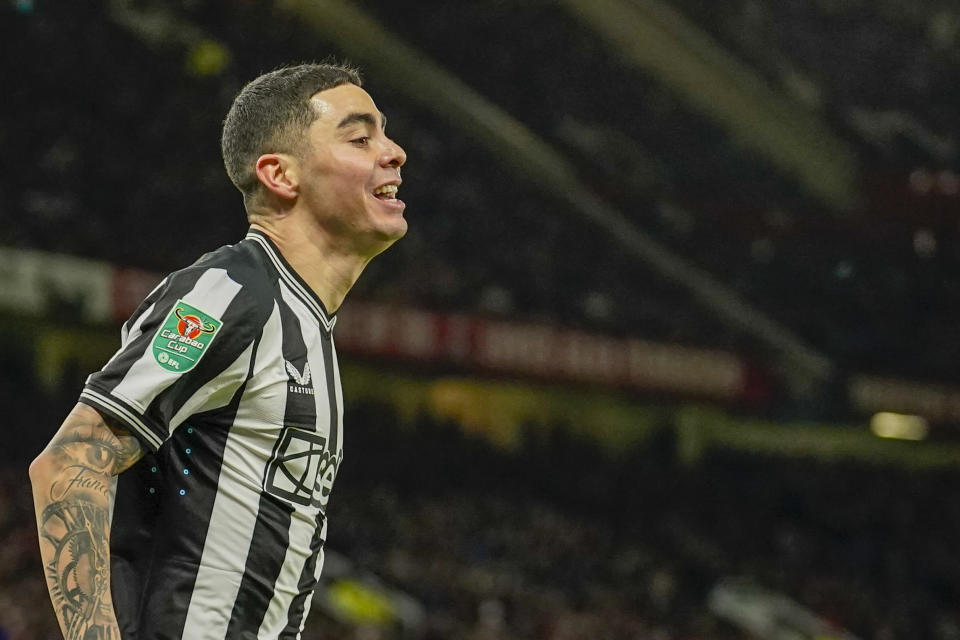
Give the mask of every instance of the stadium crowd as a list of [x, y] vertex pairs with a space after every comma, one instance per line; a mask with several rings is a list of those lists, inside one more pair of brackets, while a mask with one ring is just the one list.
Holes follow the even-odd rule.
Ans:
[[959, 126], [952, 114], [960, 97], [953, 82], [960, 59], [955, 52], [960, 30], [960, 12], [949, 2], [822, 0], [811, 2], [782, 2], [754, 0], [736, 3], [712, 3], [699, 0], [678, 0], [675, 5], [729, 48], [794, 97], [826, 112], [831, 119], [877, 153], [873, 162], [908, 171], [918, 165], [936, 169], [957, 167]]
[[[954, 382], [960, 344], [950, 326], [960, 305], [957, 242], [960, 203], [950, 154], [936, 163], [904, 155], [891, 165], [841, 117], [827, 119], [860, 148], [865, 174], [887, 176], [883, 184], [866, 179], [861, 209], [841, 215], [824, 210], [787, 180], [681, 106], [659, 83], [627, 67], [585, 27], [551, 2], [465, 3], [422, 2], [417, 7], [369, 5], [377, 17], [576, 161], [585, 182], [659, 240], [721, 279], [838, 362], [840, 368]], [[9, 121], [21, 123], [3, 132], [8, 147], [20, 149], [30, 173], [9, 168], [0, 189], [4, 216], [17, 217], [7, 228], [6, 243], [89, 256], [164, 271], [189, 262], [212, 245], [234, 241], [244, 230], [240, 205], [220, 167], [217, 136], [222, 111], [240, 84], [258, 71], [297, 57], [323, 57], [307, 28], [267, 3], [206, 1], [165, 9], [222, 42], [230, 61], [215, 73], [196, 66], [182, 46], [149, 44], [111, 17], [111, 3], [66, 4], [36, 3], [31, 13], [3, 6], [2, 36], [12, 54], [1, 61], [12, 88], [3, 108]], [[749, 354], [762, 351], [753, 341], [696, 306], [687, 294], [610, 246], [610, 241], [555, 201], [529, 186], [441, 119], [421, 108], [374, 76], [371, 87], [390, 114], [391, 134], [412, 149], [402, 196], [410, 203], [411, 234], [362, 279], [358, 295], [452, 309], [524, 316], [674, 342], [732, 348]], [[947, 50], [895, 60], [906, 66], [891, 75], [883, 64], [861, 69], [864, 34], [836, 39], [831, 56], [837, 79], [854, 76], [889, 89], [886, 99], [909, 93], [919, 105], [926, 93], [894, 81], [928, 58], [935, 79], [959, 66]], [[817, 24], [753, 1], [777, 28], [763, 31], [801, 64], [808, 49], [788, 46]], [[834, 18], [852, 30], [886, 29], [915, 48], [932, 47], [914, 23], [895, 24], [863, 5], [863, 25], [845, 13]], [[702, 28], [717, 31], [734, 18], [713, 19], [729, 5], [676, 5]], [[873, 90], [855, 96], [872, 109], [884, 108]], [[925, 103], [933, 113], [949, 96]]]
[[[936, 47], [921, 16], [928, 14], [931, 22], [956, 20], [955, 10], [905, 2], [758, 2], [718, 3], [690, 1], [670, 3], [689, 20], [761, 70], [777, 65], [817, 71], [830, 107], [822, 117], [858, 151], [863, 173], [862, 206], [841, 215], [825, 210], [793, 184], [688, 109], [660, 83], [629, 67], [595, 34], [554, 2], [500, 2], [495, 12], [483, 1], [418, 3], [417, 12], [370, 2], [366, 6], [479, 90], [579, 162], [586, 180], [645, 230], [741, 291], [750, 301], [836, 359], [842, 367], [953, 381], [959, 346], [949, 328], [960, 306], [958, 235], [960, 219], [953, 89], [947, 89], [960, 69], [955, 49]], [[851, 114], [907, 108], [908, 103], [924, 109], [902, 115], [928, 124], [865, 137]], [[592, 284], [614, 301], [630, 327], [649, 330], [631, 307], [660, 304], [640, 288], [634, 296], [610, 294], [607, 277]], [[920, 137], [941, 140], [935, 153], [909, 141], [918, 128], [935, 132]], [[670, 338], [694, 341], [712, 333], [706, 326], [677, 330]], [[674, 326], [696, 325], [697, 318], [681, 312]], [[894, 20], [894, 4], [912, 19]], [[754, 45], [735, 46], [724, 33]], [[922, 88], [910, 80], [927, 78]]]
[[[548, 430], [530, 428], [519, 450], [505, 452], [449, 423], [423, 416], [410, 425], [400, 421], [390, 408], [366, 404], [352, 407], [347, 414], [349, 452], [331, 501], [328, 548], [347, 557], [361, 574], [372, 574], [420, 602], [426, 615], [416, 630], [370, 626], [353, 627], [315, 611], [304, 637], [313, 640], [353, 638], [571, 639], [746, 640], [749, 636], [709, 611], [709, 589], [725, 576], [743, 576], [789, 597], [862, 639], [959, 639], [960, 556], [953, 541], [960, 535], [960, 508], [948, 498], [960, 488], [956, 472], [914, 473], [859, 463], [831, 463], [800, 459], [770, 459], [716, 452], [692, 468], [679, 464], [669, 428], [617, 458], [602, 452], [595, 442], [572, 437], [562, 424]], [[15, 640], [56, 638], [55, 620], [46, 602], [23, 454], [6, 451], [0, 481], [0, 632]], [[17, 395], [47, 408], [21, 440], [24, 448], [39, 448], [55, 427], [51, 416], [70, 399], [75, 379], [53, 395], [21, 380]], [[3, 382], [16, 386], [6, 369]]]

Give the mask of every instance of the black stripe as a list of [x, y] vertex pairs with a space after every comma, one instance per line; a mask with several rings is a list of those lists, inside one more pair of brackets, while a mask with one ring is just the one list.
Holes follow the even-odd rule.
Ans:
[[[286, 459], [286, 447], [291, 444], [293, 435], [300, 433], [312, 438], [316, 427], [316, 412], [314, 396], [297, 392], [309, 385], [297, 383], [292, 372], [288, 372], [288, 378], [283, 430], [278, 439], [264, 476], [264, 491], [261, 495], [257, 519], [247, 556], [243, 575], [228, 627], [227, 638], [255, 637], [273, 597], [289, 543], [289, 534], [294, 506], [288, 501], [303, 494], [308, 504], [312, 494], [315, 480], [306, 476], [306, 471], [311, 468], [311, 456]], [[282, 339], [281, 355], [296, 371], [296, 375], [306, 378], [307, 347], [304, 341], [299, 320], [278, 292], [275, 299], [280, 312]], [[293, 494], [274, 488], [274, 480], [296, 478]]]
[[[111, 531], [112, 588], [115, 608], [124, 638], [181, 638], [218, 489], [219, 477], [226, 443], [248, 381], [253, 374], [260, 339], [254, 342], [246, 380], [240, 386], [227, 406], [217, 411], [196, 415], [167, 441], [157, 454], [147, 456], [131, 469], [119, 476], [114, 519]], [[190, 523], [186, 526], [171, 526], [172, 522]], [[183, 475], [183, 469], [190, 469], [190, 476]], [[180, 496], [180, 488], [188, 493]]]
[[274, 593], [275, 584], [282, 568], [286, 550], [289, 544], [289, 528], [294, 507], [267, 493], [262, 492], [257, 517], [241, 583], [228, 626], [226, 638], [256, 638], [258, 631]]
[[332, 339], [330, 335], [326, 333], [322, 333], [321, 338], [327, 390], [330, 408], [330, 422], [329, 429], [328, 450], [331, 456], [336, 457], [338, 449], [339, 421], [339, 417], [336, 394], [336, 386]]
[[304, 620], [306, 602], [310, 594], [317, 587], [317, 581], [315, 576], [317, 560], [325, 542], [322, 536], [323, 521], [325, 517], [322, 513], [318, 513], [316, 521], [316, 528], [310, 546], [310, 554], [305, 563], [298, 582], [298, 595], [294, 598], [288, 611], [288, 623], [278, 638], [282, 640], [294, 640], [299, 632]]

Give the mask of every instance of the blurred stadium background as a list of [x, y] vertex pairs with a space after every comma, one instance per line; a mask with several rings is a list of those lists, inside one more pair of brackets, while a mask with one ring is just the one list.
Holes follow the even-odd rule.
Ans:
[[120, 323], [161, 275], [244, 233], [242, 205], [222, 170], [218, 144], [220, 120], [242, 83], [279, 64], [336, 56], [359, 64], [395, 138], [410, 153], [401, 195], [408, 204], [409, 236], [372, 264], [342, 310], [336, 331], [349, 404], [347, 458], [331, 506], [330, 558], [304, 639], [620, 639], [691, 640], [960, 639], [960, 335], [959, 10], [954, 0], [426, 0], [411, 2], [318, 0], [0, 0], [0, 398], [7, 416], [0, 470], [0, 639], [59, 638], [42, 578], [25, 469], [76, 400], [83, 379], [114, 351]]

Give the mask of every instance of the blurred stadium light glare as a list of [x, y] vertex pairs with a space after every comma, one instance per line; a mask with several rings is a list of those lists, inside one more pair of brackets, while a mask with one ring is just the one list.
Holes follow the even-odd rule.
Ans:
[[870, 425], [872, 431], [877, 437], [907, 440], [922, 440], [926, 438], [929, 430], [928, 422], [922, 416], [900, 414], [891, 412], [879, 412], [872, 417]]
[[214, 40], [205, 38], [191, 45], [188, 50], [186, 57], [186, 71], [192, 75], [199, 77], [217, 75], [230, 63], [231, 57], [230, 51], [222, 44]]

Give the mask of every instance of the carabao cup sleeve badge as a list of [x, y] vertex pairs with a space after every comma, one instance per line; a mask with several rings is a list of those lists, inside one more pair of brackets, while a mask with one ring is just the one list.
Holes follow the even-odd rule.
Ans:
[[160, 367], [172, 372], [183, 373], [193, 368], [206, 352], [222, 325], [222, 321], [179, 299], [162, 324], [154, 338], [152, 345], [153, 356]]

